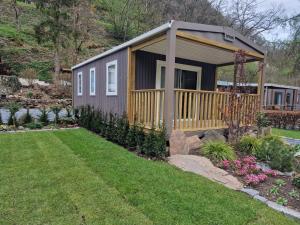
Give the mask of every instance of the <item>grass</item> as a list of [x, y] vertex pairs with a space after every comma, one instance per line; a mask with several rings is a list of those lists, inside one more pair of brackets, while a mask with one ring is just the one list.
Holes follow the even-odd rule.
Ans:
[[272, 134], [279, 136], [282, 136], [290, 138], [299, 139], [300, 139], [300, 131], [294, 130], [288, 130], [284, 129], [272, 128]]
[[54, 224], [58, 225], [79, 224], [160, 224], [164, 225], [171, 224], [210, 224], [235, 225], [242, 224], [291, 225], [297, 223], [270, 209], [261, 203], [250, 198], [244, 194], [230, 190], [222, 186], [197, 175], [181, 171], [163, 162], [154, 162], [140, 158], [124, 149], [82, 129], [68, 131], [42, 132], [34, 132], [0, 135], [0, 224]]

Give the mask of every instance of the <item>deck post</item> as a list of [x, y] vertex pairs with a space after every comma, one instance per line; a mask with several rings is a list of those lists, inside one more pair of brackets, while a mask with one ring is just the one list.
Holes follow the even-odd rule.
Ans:
[[167, 38], [166, 59], [166, 63], [165, 84], [165, 91], [164, 112], [164, 122], [168, 137], [171, 133], [173, 128], [174, 110], [174, 82], [175, 66], [176, 44], [176, 28], [172, 27], [168, 30], [167, 34]]
[[127, 81], [127, 114], [129, 122], [132, 123], [134, 122], [134, 113], [136, 113], [131, 110], [133, 110], [132, 99], [132, 91], [135, 90], [135, 52], [132, 51], [132, 48], [129, 47], [128, 50], [128, 62]]
[[260, 70], [258, 85], [258, 91], [257, 95], [258, 94], [260, 98], [259, 99], [259, 111], [262, 111], [263, 110], [264, 94], [264, 79], [266, 63], [266, 59], [263, 60], [259, 62], [260, 64], [259, 63]]

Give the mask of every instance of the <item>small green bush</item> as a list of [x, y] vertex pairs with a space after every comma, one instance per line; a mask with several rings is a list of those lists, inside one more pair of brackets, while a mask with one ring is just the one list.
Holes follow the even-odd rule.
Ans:
[[24, 121], [23, 121], [25, 124], [30, 123], [34, 120], [33, 119], [30, 113], [29, 109], [28, 107], [25, 115]]
[[259, 140], [257, 138], [250, 136], [243, 136], [240, 140], [237, 146], [238, 150], [248, 155], [251, 155], [255, 154], [255, 153], [259, 147]]
[[25, 123], [25, 127], [31, 129], [42, 129], [43, 128], [43, 124], [39, 122], [34, 122], [26, 124]]
[[156, 131], [153, 127], [145, 136], [144, 143], [143, 142], [142, 152], [149, 157], [162, 158], [166, 156], [166, 132], [164, 127], [163, 127]]
[[126, 143], [128, 148], [131, 149], [136, 149], [137, 145], [137, 132], [138, 128], [137, 125], [136, 120], [135, 120], [132, 126], [129, 127], [128, 133], [126, 139]]
[[48, 125], [49, 121], [48, 116], [48, 112], [46, 108], [44, 106], [41, 110], [40, 108], [41, 115], [39, 117], [39, 122], [40, 122], [45, 125]]
[[294, 178], [293, 179], [292, 184], [297, 187], [300, 188], [300, 175], [298, 176], [297, 176]]
[[203, 154], [207, 157], [213, 161], [218, 162], [224, 160], [234, 160], [236, 157], [235, 153], [232, 147], [229, 145], [223, 142], [218, 141], [215, 142], [208, 142], [204, 144], [203, 149]]
[[255, 153], [255, 156], [260, 160], [268, 162], [270, 166], [272, 169], [276, 169], [283, 172], [287, 172], [292, 171], [293, 167], [294, 154], [295, 154], [294, 148], [286, 144], [282, 141], [280, 137], [274, 136], [267, 136], [262, 139], [258, 148]]
[[3, 125], [3, 122], [1, 112], [0, 113], [0, 125]]

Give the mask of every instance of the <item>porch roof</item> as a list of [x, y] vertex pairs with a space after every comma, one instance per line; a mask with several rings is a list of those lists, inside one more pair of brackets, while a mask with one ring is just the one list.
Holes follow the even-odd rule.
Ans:
[[[253, 42], [229, 27], [217, 26], [177, 21], [173, 20], [120, 45], [87, 60], [72, 67], [73, 70], [91, 62], [129, 47], [137, 46], [150, 41], [151, 43], [139, 49], [146, 51], [162, 54], [165, 54], [166, 50], [166, 39], [161, 37], [172, 27], [177, 28], [176, 57], [184, 58], [206, 62], [218, 65], [222, 65], [231, 64], [234, 59], [232, 52], [242, 49], [247, 51], [252, 57], [246, 58], [250, 61], [253, 60], [257, 60], [257, 58], [264, 58], [265, 53], [264, 50]], [[160, 37], [158, 41], [152, 43], [151, 40]]]

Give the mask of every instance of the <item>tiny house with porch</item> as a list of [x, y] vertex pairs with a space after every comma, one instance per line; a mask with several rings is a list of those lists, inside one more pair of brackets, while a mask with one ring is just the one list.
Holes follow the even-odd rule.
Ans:
[[[77, 107], [85, 105], [91, 105], [104, 111], [120, 114], [126, 112], [131, 123], [135, 120], [147, 127], [159, 127], [163, 122], [169, 135], [173, 130], [192, 131], [227, 128], [223, 111], [227, 106], [230, 93], [217, 91], [217, 70], [223, 66], [234, 65], [236, 53], [241, 50], [245, 53], [245, 62], [257, 62], [263, 65], [265, 58], [265, 53], [263, 49], [245, 37], [228, 27], [215, 26], [177, 21], [171, 21], [165, 24], [92, 58], [72, 67], [73, 75], [73, 106]], [[263, 96], [258, 88], [257, 93], [252, 94], [244, 93], [238, 94], [244, 104], [236, 113], [237, 114], [244, 110], [254, 115], [260, 108], [260, 102]], [[263, 85], [264, 69], [259, 72], [259, 88]]]

